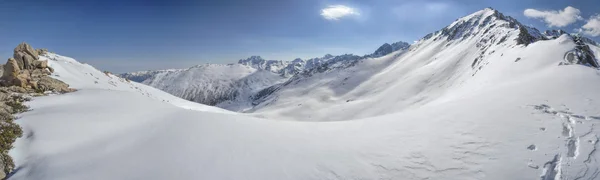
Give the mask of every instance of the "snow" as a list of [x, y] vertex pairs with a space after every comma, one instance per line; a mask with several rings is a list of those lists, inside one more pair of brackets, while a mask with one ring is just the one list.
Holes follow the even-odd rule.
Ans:
[[[188, 102], [142, 84], [128, 82], [66, 57], [52, 54], [47, 57], [56, 71], [53, 75], [80, 90], [69, 94], [39, 97], [28, 103], [32, 110], [19, 115], [18, 123], [24, 128], [24, 138], [19, 138], [12, 153], [19, 170], [9, 179], [389, 179], [598, 179], [600, 170], [598, 149], [600, 136], [600, 83], [600, 70], [580, 65], [559, 65], [565, 54], [576, 46], [566, 34], [554, 40], [541, 41], [525, 46], [515, 44], [516, 33], [498, 27], [491, 34], [507, 34], [509, 40], [505, 43], [483, 43], [480, 37], [494, 40], [477, 30], [472, 37], [448, 41], [431, 38], [422, 40], [408, 48], [382, 57], [366, 59], [352, 67], [336, 69], [291, 82], [249, 114], [236, 113]], [[218, 76], [231, 74], [219, 72], [209, 73]], [[244, 72], [236, 69], [231, 72]]]
[[229, 111], [188, 101], [177, 97], [159, 90], [139, 83], [127, 81], [126, 79], [120, 78], [112, 74], [102, 72], [87, 64], [82, 64], [71, 58], [51, 53], [44, 56], [39, 56], [43, 60], [48, 60], [49, 66], [53, 67], [55, 71], [52, 75], [53, 77], [69, 84], [71, 88], [80, 89], [104, 89], [111, 90], [135, 92], [151, 98], [165, 102], [187, 109], [206, 111], [229, 112]]
[[168, 72], [161, 72], [156, 74], [151, 78], [144, 81], [143, 83], [182, 98], [197, 102], [213, 105], [231, 110], [242, 111], [245, 107], [250, 106], [248, 100], [255, 93], [274, 84], [281, 83], [287, 78], [269, 71], [257, 69], [250, 66], [235, 64], [222, 65], [218, 64], [207, 64], [192, 67], [188, 69]]

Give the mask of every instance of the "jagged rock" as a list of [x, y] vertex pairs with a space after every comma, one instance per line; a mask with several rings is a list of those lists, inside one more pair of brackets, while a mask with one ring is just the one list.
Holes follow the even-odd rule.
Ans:
[[39, 55], [37, 50], [33, 49], [30, 45], [24, 42], [20, 44], [14, 49], [13, 59], [14, 58], [16, 59], [20, 69], [31, 69], [36, 68], [32, 66], [33, 61], [39, 59]]
[[25, 54], [27, 55], [24, 55], [22, 60], [23, 62], [23, 68], [21, 69], [32, 69], [35, 67], [31, 65], [33, 64], [34, 59], [31, 55]]
[[44, 48], [40, 48], [42, 49], [36, 49], [37, 54], [39, 55], [43, 55], [49, 52], [48, 51], [48, 50]]
[[18, 65], [19, 69], [24, 69], [24, 63], [23, 61], [25, 55], [27, 55], [21, 52], [15, 52], [15, 55], [14, 53], [13, 57], [16, 61], [17, 65]]
[[45, 69], [36, 69], [32, 71], [31, 72], [31, 77], [35, 79], [36, 78], [37, 78], [44, 76], [49, 75], [52, 73], [49, 70]]
[[59, 80], [57, 80], [47, 76], [42, 76], [37, 82], [37, 86], [39, 90], [44, 91], [50, 91], [64, 93], [70, 92], [74, 92], [76, 90], [74, 89], [69, 88], [69, 85]]
[[547, 30], [543, 33], [547, 38], [551, 39], [555, 39], [559, 37], [564, 34], [567, 34], [567, 32], [562, 30]]
[[401, 41], [399, 42], [398, 42], [391, 44], [386, 43], [379, 47], [373, 54], [367, 56], [374, 57], [379, 57], [384, 56], [401, 49], [406, 49], [411, 46], [410, 45], [410, 44]]
[[[36, 60], [40, 59], [37, 57], [39, 56], [38, 51], [37, 51], [28, 44], [24, 42], [23, 42], [17, 46], [14, 50], [15, 55], [16, 54], [19, 52], [21, 52], [27, 54], [31, 56]], [[16, 60], [16, 57], [15, 58]]]
[[585, 65], [597, 68], [600, 68], [600, 64], [596, 58], [593, 52], [590, 48], [586, 43], [586, 39], [580, 36], [574, 35], [576, 36], [571, 36], [576, 45], [575, 49], [566, 53], [564, 59], [565, 57], [565, 62], [563, 62], [559, 65], [580, 64]]
[[14, 92], [25, 93], [29, 92], [50, 91], [65, 93], [75, 91], [69, 87], [69, 85], [61, 81], [48, 77], [55, 70], [48, 66], [48, 60], [39, 60], [38, 54], [48, 53], [46, 49], [40, 49], [34, 50], [31, 46], [25, 43], [21, 43], [14, 49], [14, 58], [9, 58], [6, 65], [4, 65], [2, 75], [2, 85], [9, 88], [7, 90]]
[[372, 55], [374, 57], [379, 57], [384, 56], [391, 53], [392, 51], [393, 53], [393, 48], [390, 44], [386, 43], [384, 44], [377, 49]]
[[46, 60], [35, 60], [37, 61], [33, 61], [32, 65], [36, 68], [44, 69], [48, 67], [48, 61]]

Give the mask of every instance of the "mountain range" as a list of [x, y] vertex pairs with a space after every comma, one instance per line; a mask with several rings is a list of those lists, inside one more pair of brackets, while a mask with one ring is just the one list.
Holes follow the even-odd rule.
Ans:
[[17, 168], [8, 179], [539, 179], [548, 180], [571, 179], [598, 179], [600, 170], [600, 128], [600, 72], [597, 58], [600, 54], [599, 44], [585, 37], [556, 30], [542, 31], [526, 26], [490, 7], [458, 19], [440, 30], [426, 35], [410, 45], [402, 42], [383, 45], [372, 54], [360, 56], [350, 54], [291, 61], [266, 60], [257, 56], [241, 60], [234, 64], [205, 64], [189, 68], [129, 73], [117, 76], [52, 52], [39, 57], [54, 69], [51, 76], [78, 90], [65, 94], [36, 97], [26, 104], [32, 109], [19, 115], [18, 123], [23, 129], [23, 138], [18, 139], [10, 153]]
[[[310, 77], [317, 73], [322, 73], [338, 69], [344, 69], [366, 61], [377, 61], [372, 59], [380, 59], [385, 56], [394, 53], [395, 59], [399, 56], [412, 58], [415, 51], [426, 48], [431, 48], [430, 43], [437, 42], [444, 43], [445, 49], [460, 48], [468, 41], [474, 41], [477, 51], [467, 55], [463, 51], [464, 56], [474, 59], [471, 63], [471, 69], [473, 76], [488, 64], [487, 56], [494, 54], [496, 50], [489, 50], [490, 47], [502, 45], [522, 45], [526, 46], [534, 42], [555, 39], [565, 34], [581, 45], [575, 54], [579, 54], [578, 59], [567, 63], [576, 63], [585, 64], [595, 67], [599, 67], [595, 60], [592, 51], [583, 47], [589, 44], [597, 47], [597, 43], [592, 40], [575, 34], [571, 35], [561, 30], [548, 30], [542, 33], [537, 29], [526, 26], [509, 16], [504, 15], [496, 10], [488, 9], [487, 14], [480, 12], [461, 18], [443, 29], [427, 35], [412, 45], [405, 42], [386, 43], [382, 45], [373, 53], [362, 56], [347, 54], [335, 56], [328, 54], [324, 56], [305, 60], [298, 58], [291, 61], [273, 60], [266, 60], [259, 56], [252, 56], [246, 59], [240, 59], [237, 64], [208, 64], [195, 66], [187, 69], [178, 69], [134, 72], [121, 74], [119, 76], [157, 88], [174, 95], [191, 101], [241, 112], [252, 111], [261, 103], [265, 101], [267, 96], [293, 82]], [[430, 53], [428, 58], [435, 58], [440, 55]], [[591, 57], [580, 56], [588, 53]]]

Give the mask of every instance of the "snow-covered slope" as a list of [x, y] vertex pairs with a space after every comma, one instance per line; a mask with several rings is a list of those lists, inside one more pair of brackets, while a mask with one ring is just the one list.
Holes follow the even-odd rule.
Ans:
[[278, 74], [267, 71], [260, 70], [247, 66], [239, 64], [229, 64], [227, 65], [213, 64], [195, 66], [184, 70], [179, 70], [157, 73], [153, 77], [143, 81], [143, 83], [187, 100], [198, 102], [209, 105], [215, 105], [218, 107], [224, 107], [237, 111], [239, 108], [247, 106], [242, 106], [252, 94], [261, 90], [274, 84], [280, 83], [286, 79]]
[[[80, 89], [74, 93], [36, 98], [29, 103], [33, 110], [22, 114], [18, 122], [25, 129], [25, 136], [17, 141], [13, 154], [19, 168], [10, 179], [389, 179], [599, 179], [600, 169], [598, 148], [600, 137], [600, 70], [582, 64], [562, 65], [566, 54], [578, 48], [571, 36], [563, 35], [554, 40], [532, 41], [536, 36], [524, 37], [521, 30], [495, 15], [496, 11], [485, 9], [467, 17], [403, 50], [382, 57], [347, 61], [333, 61], [308, 72], [297, 75], [257, 99], [258, 105], [254, 117], [236, 113], [226, 114], [215, 110], [189, 111], [123, 86], [111, 86], [111, 79], [97, 76], [83, 76], [89, 71], [99, 75], [104, 74], [88, 66], [58, 55], [51, 63], [62, 80]], [[92, 83], [97, 77], [107, 82], [102, 84]], [[598, 47], [589, 47], [597, 55]], [[145, 85], [133, 84], [140, 88]]]
[[[259, 119], [239, 115], [185, 110], [146, 96], [134, 91], [118, 91], [88, 86], [75, 93], [36, 98], [29, 104], [33, 110], [22, 114], [18, 121], [25, 129], [25, 136], [17, 142], [14, 152], [19, 169], [10, 179], [536, 179], [558, 175], [564, 179], [594, 179], [599, 169], [597, 149], [599, 129], [595, 128], [600, 122], [600, 96], [597, 92], [599, 79], [598, 71], [582, 66], [554, 66], [545, 68], [542, 73], [484, 91], [478, 91], [463, 98], [408, 111], [358, 120], [327, 123], [319, 122], [313, 123]], [[53, 63], [54, 68], [69, 65], [65, 63]], [[77, 83], [74, 77], [63, 79], [70, 83]], [[383, 108], [384, 104], [363, 109]]]
[[218, 108], [187, 101], [152, 87], [127, 80], [106, 72], [102, 72], [87, 64], [83, 64], [71, 58], [51, 53], [39, 57], [43, 60], [48, 60], [49, 65], [55, 69], [55, 72], [51, 75], [55, 78], [68, 83], [72, 88], [85, 90], [92, 89], [104, 89], [122, 91], [128, 91], [138, 93], [145, 96], [177, 106], [188, 109], [206, 111], [230, 112], [229, 111]]
[[254, 110], [260, 116], [283, 118], [317, 121], [332, 121], [356, 119], [403, 111], [461, 98], [475, 92], [496, 88], [506, 83], [510, 84], [545, 72], [546, 68], [561, 68], [557, 66], [565, 61], [565, 54], [577, 48], [571, 36], [564, 35], [554, 40], [545, 40], [537, 30], [523, 26], [515, 20], [491, 9], [487, 9], [459, 19], [447, 27], [422, 39], [406, 50], [402, 50], [379, 58], [359, 60], [353, 67], [333, 69], [307, 75], [301, 74], [280, 86], [266, 90], [261, 98], [256, 100]]
[[306, 72], [317, 72], [332, 65], [345, 64], [346, 61], [351, 63], [359, 59], [384, 56], [395, 51], [407, 49], [410, 45], [404, 42], [397, 42], [392, 44], [385, 43], [372, 54], [363, 56], [358, 56], [350, 54], [335, 56], [328, 54], [322, 57], [312, 58], [305, 61], [299, 58], [292, 61], [270, 60], [266, 60], [259, 56], [252, 56], [246, 59], [239, 60], [237, 64], [211, 64], [199, 65], [186, 69], [175, 69], [148, 71], [143, 71], [120, 74], [119, 76], [157, 88], [181, 98], [204, 104], [223, 108], [234, 111], [246, 111], [253, 106], [251, 101], [256, 98], [258, 92], [275, 85], [280, 84], [296, 74]]

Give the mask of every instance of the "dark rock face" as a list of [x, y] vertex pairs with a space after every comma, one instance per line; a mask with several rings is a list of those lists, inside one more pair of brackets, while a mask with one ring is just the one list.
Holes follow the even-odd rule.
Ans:
[[386, 43], [384, 44], [377, 49], [373, 54], [374, 57], [379, 57], [384, 56], [391, 53], [392, 51], [393, 53], [393, 48], [390, 44]]
[[562, 30], [545, 30], [543, 34], [549, 39], [555, 39], [559, 37], [564, 34], [566, 34], [568, 33]]
[[371, 57], [379, 57], [384, 56], [401, 49], [406, 49], [411, 46], [410, 45], [410, 44], [401, 41], [399, 42], [398, 42], [391, 44], [386, 43], [379, 47], [374, 53], [369, 56]]
[[573, 36], [573, 39], [576, 45], [576, 51], [567, 53], [566, 58], [567, 60], [571, 59], [571, 63], [574, 63], [586, 65], [597, 68], [600, 68], [600, 65], [593, 52], [590, 48], [586, 43], [586, 40], [580, 36]]

